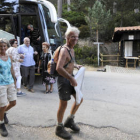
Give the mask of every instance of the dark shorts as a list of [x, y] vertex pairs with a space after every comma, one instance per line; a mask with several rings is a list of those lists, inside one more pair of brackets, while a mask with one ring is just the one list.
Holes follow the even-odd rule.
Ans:
[[57, 83], [59, 96], [60, 100], [62, 100], [67, 101], [71, 99], [71, 95], [76, 94], [75, 90], [73, 86], [71, 86], [70, 81], [65, 78], [61, 76], [58, 76]]

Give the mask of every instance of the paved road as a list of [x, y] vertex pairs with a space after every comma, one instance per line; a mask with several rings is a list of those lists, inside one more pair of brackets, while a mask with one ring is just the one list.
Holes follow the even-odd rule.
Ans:
[[[78, 134], [73, 134], [73, 140], [121, 140], [140, 140], [140, 85], [140, 75], [123, 74], [91, 71], [86, 71], [84, 83], [83, 88], [84, 97], [84, 101], [81, 107], [78, 111], [75, 120], [81, 128], [81, 132]], [[35, 87], [36, 93], [30, 93], [24, 90], [28, 95], [23, 97], [18, 97], [17, 106], [10, 111], [8, 115], [10, 123], [7, 127], [9, 131], [9, 136], [6, 138], [2, 138], [0, 135], [0, 139], [5, 140], [60, 140], [54, 134], [56, 122], [56, 114], [58, 107], [59, 102], [58, 101], [57, 89], [55, 84], [54, 91], [52, 94], [44, 94], [45, 87], [37, 81]], [[65, 120], [70, 111], [70, 108], [73, 102], [73, 98], [70, 102], [69, 100], [68, 108], [65, 115]]]

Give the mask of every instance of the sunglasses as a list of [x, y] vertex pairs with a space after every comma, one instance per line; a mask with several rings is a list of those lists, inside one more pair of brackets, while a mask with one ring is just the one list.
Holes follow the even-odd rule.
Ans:
[[79, 39], [79, 37], [77, 36], [72, 36], [69, 38], [74, 39]]

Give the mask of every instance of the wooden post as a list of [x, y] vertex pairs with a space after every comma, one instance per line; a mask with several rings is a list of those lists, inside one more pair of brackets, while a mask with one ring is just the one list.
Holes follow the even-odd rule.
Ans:
[[102, 68], [103, 66], [103, 54], [101, 54], [102, 64]]
[[126, 59], [126, 66], [124, 67], [128, 68], [128, 59]]
[[117, 67], [119, 64], [119, 53], [117, 53], [118, 57], [117, 55]]
[[139, 60], [138, 58], [138, 66], [140, 66], [140, 56], [138, 56]]
[[134, 68], [136, 68], [136, 65], [137, 59], [134, 59]]

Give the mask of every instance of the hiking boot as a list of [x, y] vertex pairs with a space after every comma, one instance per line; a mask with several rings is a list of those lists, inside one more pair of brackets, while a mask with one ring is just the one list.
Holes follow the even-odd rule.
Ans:
[[63, 125], [59, 125], [56, 127], [55, 134], [59, 137], [60, 137], [64, 139], [71, 139], [71, 134], [70, 136], [69, 132], [66, 131]]
[[64, 125], [64, 127], [66, 127], [71, 129], [76, 132], [79, 132], [80, 130], [80, 129], [74, 122], [74, 118], [68, 117], [65, 122]]
[[4, 123], [7, 124], [8, 124], [9, 121], [6, 115], [6, 113], [4, 113]]
[[8, 131], [7, 131], [4, 123], [3, 123], [1, 124], [0, 125], [0, 132], [3, 137], [6, 137], [8, 135]]

